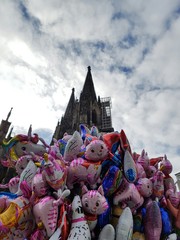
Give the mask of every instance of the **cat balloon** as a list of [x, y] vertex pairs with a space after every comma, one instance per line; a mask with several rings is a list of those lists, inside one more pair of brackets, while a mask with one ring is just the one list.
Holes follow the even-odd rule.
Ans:
[[104, 196], [104, 192], [102, 186], [99, 187], [98, 190], [88, 190], [86, 186], [84, 185], [82, 189], [82, 206], [91, 231], [94, 229], [97, 223], [97, 216], [103, 213], [108, 208], [108, 204], [106, 199]]
[[89, 184], [92, 189], [95, 189], [97, 186], [97, 184], [100, 180], [100, 175], [102, 167], [101, 162], [108, 157], [108, 150], [106, 146], [103, 141], [99, 140], [94, 140], [86, 147], [85, 158], [78, 158], [73, 160], [68, 168], [67, 183], [68, 189], [72, 189], [74, 184], [77, 183], [84, 183]]
[[85, 217], [82, 206], [81, 200], [79, 195], [75, 195], [77, 196], [74, 196], [71, 206], [72, 210], [72, 217], [70, 233], [69, 232], [68, 238], [67, 240], [81, 239], [82, 240], [91, 240], [91, 236], [89, 226]]

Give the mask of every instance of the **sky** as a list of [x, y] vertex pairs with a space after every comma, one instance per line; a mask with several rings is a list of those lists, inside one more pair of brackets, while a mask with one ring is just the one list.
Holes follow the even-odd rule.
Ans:
[[153, 0], [149, 1], [139, 0], [104, 0], [100, 1], [92, 0], [71, 0], [67, 1], [53, 0], [3, 0], [0, 4], [0, 103], [0, 118], [5, 119], [12, 106], [13, 109], [9, 120], [13, 129], [12, 135], [27, 133], [30, 124], [32, 124], [32, 130], [37, 133], [49, 143], [58, 121], [64, 113], [71, 94], [72, 88], [75, 88], [75, 95], [78, 99], [84, 83], [87, 72], [87, 67], [90, 66], [96, 93], [100, 97], [111, 97], [112, 105], [112, 125], [116, 131], [124, 130], [129, 140], [132, 150], [140, 154], [144, 148], [150, 158], [167, 155], [173, 166], [173, 174], [180, 171], [180, 39], [180, 0]]

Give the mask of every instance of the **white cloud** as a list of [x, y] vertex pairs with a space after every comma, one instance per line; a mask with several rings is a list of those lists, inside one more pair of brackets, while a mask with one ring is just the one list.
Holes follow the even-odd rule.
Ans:
[[11, 41], [8, 43], [8, 47], [12, 53], [14, 55], [18, 58], [19, 58], [26, 63], [32, 66], [33, 67], [37, 68], [42, 67], [46, 68], [47, 66], [46, 60], [43, 58], [45, 57], [39, 56], [35, 53], [37, 52], [32, 52], [28, 45], [24, 42], [20, 41], [22, 40], [16, 39], [18, 40]]

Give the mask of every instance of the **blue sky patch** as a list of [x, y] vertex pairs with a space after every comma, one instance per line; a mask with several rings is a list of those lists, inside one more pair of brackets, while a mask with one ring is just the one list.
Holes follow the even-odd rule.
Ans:
[[123, 66], [111, 65], [109, 69], [110, 72], [113, 72], [118, 70], [118, 71], [122, 72], [126, 75], [128, 75], [132, 73], [133, 73], [133, 71], [134, 69], [130, 67], [126, 66]]
[[37, 32], [40, 32], [40, 28], [41, 24], [39, 20], [39, 19], [36, 18], [31, 15], [25, 5], [21, 2], [19, 4], [19, 8], [21, 12], [23, 17], [26, 21], [31, 23], [34, 28]]
[[122, 12], [117, 12], [112, 16], [112, 20], [123, 19], [121, 18], [126, 18], [126, 14]]

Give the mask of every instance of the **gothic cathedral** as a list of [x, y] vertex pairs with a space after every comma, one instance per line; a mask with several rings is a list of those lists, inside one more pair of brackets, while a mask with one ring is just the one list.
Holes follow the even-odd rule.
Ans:
[[80, 124], [85, 124], [90, 129], [94, 124], [100, 132], [110, 132], [114, 131], [112, 126], [111, 113], [111, 97], [104, 98], [100, 98], [100, 95], [97, 99], [93, 81], [90, 66], [88, 68], [87, 75], [85, 81], [79, 100], [75, 98], [75, 89], [73, 88], [64, 116], [63, 115], [60, 122], [59, 120], [52, 138], [61, 139], [65, 133], [72, 134], [75, 130], [79, 130]]

